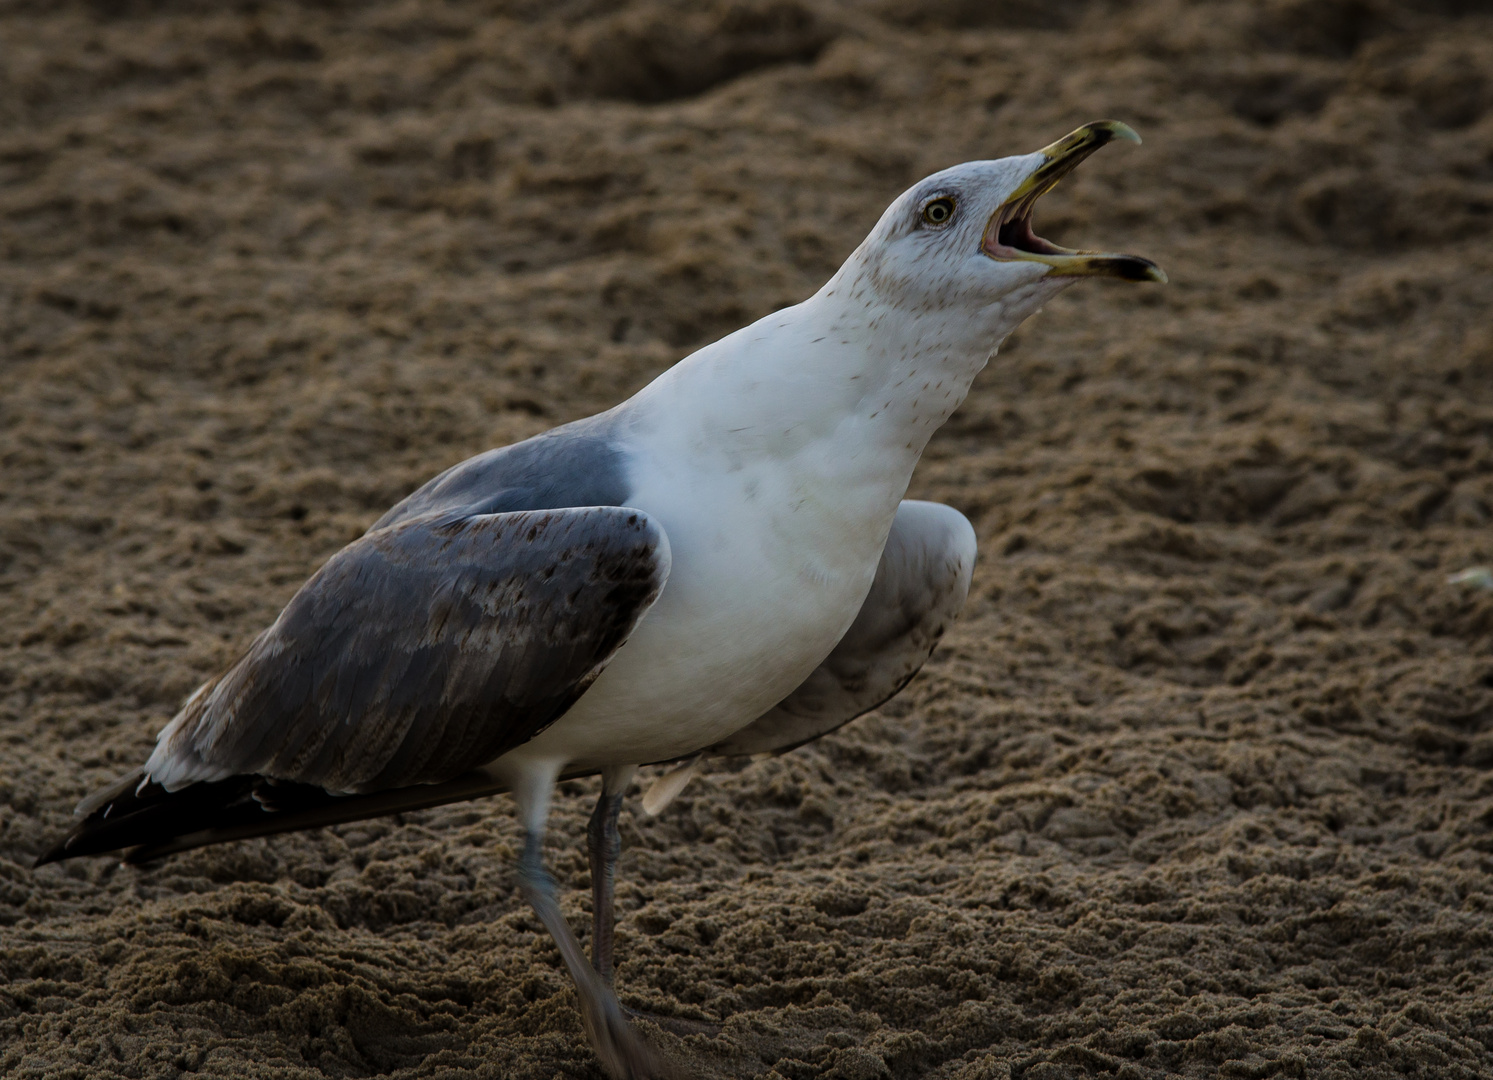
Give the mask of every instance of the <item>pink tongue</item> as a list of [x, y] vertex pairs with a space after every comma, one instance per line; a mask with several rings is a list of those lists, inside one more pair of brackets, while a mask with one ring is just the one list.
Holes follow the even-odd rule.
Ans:
[[1025, 217], [1003, 224], [999, 231], [998, 239], [1001, 244], [1030, 253], [1050, 254], [1057, 253], [1059, 249], [1032, 231], [1030, 217]]

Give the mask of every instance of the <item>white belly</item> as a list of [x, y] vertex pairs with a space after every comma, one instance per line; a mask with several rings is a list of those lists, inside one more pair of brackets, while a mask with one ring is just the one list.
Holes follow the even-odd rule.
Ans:
[[537, 762], [556, 762], [566, 769], [667, 760], [696, 751], [743, 727], [795, 689], [835, 646], [857, 614], [869, 588], [906, 480], [893, 477], [827, 479], [811, 469], [791, 469], [780, 460], [720, 473], [710, 490], [691, 492], [683, 477], [661, 471], [628, 501], [663, 523], [672, 552], [672, 568], [661, 597], [591, 689], [555, 724], [496, 763], [502, 771]]

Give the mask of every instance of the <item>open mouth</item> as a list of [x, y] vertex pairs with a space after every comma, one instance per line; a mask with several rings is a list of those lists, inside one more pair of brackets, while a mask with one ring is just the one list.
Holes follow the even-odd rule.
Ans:
[[1082, 161], [1114, 138], [1139, 143], [1141, 139], [1129, 126], [1117, 121], [1107, 120], [1087, 124], [1040, 151], [1046, 159], [993, 214], [983, 233], [980, 251], [995, 260], [1039, 262], [1051, 267], [1048, 276], [1100, 276], [1132, 281], [1166, 282], [1166, 274], [1152, 261], [1136, 255], [1066, 249], [1039, 236], [1031, 229], [1034, 204]]

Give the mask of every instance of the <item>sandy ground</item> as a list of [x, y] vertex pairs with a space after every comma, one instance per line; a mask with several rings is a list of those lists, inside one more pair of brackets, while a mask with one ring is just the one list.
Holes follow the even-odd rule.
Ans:
[[[836, 1078], [1488, 1076], [1493, 1070], [1493, 591], [1448, 576], [1493, 561], [1493, 23], [1477, 1], [1263, 0], [1257, 2], [962, 0], [305, 4], [8, 3], [0, 21], [0, 1073], [7, 1077], [598, 1077], [552, 947], [510, 877], [516, 830], [506, 798], [185, 855], [140, 871], [93, 859], [29, 870], [83, 793], [140, 760], [184, 693], [235, 656], [312, 570], [417, 483], [461, 457], [614, 404], [698, 344], [813, 291], [909, 181], [958, 160], [1030, 151], [1092, 118], [1129, 120], [1147, 144], [1106, 149], [1041, 206], [1037, 228], [1058, 242], [1139, 251], [1171, 272], [1169, 287], [1083, 284], [1015, 334], [930, 449], [911, 492], [955, 504], [977, 524], [983, 555], [966, 615], [910, 690], [879, 712], [792, 756], [706, 775], [658, 822], [624, 812], [620, 992], [633, 1007], [720, 1024], [718, 1035], [646, 1030], [689, 1077]], [[589, 917], [582, 830], [595, 788], [577, 781], [559, 798], [550, 852], [578, 929]]]

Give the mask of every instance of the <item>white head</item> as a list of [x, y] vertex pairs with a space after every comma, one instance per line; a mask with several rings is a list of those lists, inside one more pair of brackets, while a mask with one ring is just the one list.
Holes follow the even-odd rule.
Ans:
[[1045, 302], [1081, 276], [1104, 276], [1125, 280], [1165, 282], [1166, 276], [1154, 263], [1134, 255], [1068, 250], [1034, 235], [1030, 221], [1035, 202], [1086, 157], [1114, 138], [1140, 142], [1133, 130], [1118, 121], [1100, 121], [1083, 126], [1045, 149], [1026, 155], [960, 164], [925, 178], [894, 201], [872, 231], [825, 289], [853, 293], [869, 291], [875, 300], [909, 316], [955, 317], [974, 335], [995, 335], [991, 347]]

